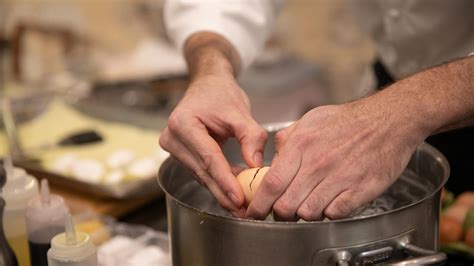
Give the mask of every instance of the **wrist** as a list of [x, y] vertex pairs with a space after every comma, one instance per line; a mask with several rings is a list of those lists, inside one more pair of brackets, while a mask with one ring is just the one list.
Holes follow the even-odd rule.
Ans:
[[240, 67], [240, 58], [237, 52], [231, 44], [222, 36], [209, 32], [198, 32], [191, 36], [185, 43], [184, 52], [188, 67], [191, 79], [196, 79], [208, 76], [219, 76], [234, 79], [238, 72]]
[[[432, 126], [426, 118], [425, 110], [423, 110], [417, 101], [416, 97], [411, 97], [405, 93], [401, 93], [402, 88], [394, 87], [395, 84], [390, 87], [382, 91], [367, 97], [351, 103], [353, 109], [355, 109], [356, 114], [365, 124], [370, 125], [379, 133], [394, 141], [400, 141], [398, 145], [404, 145], [417, 146], [432, 133]], [[401, 87], [401, 84], [396, 85]]]
[[228, 60], [222, 53], [222, 52], [211, 47], [203, 47], [195, 50], [195, 55], [189, 58], [194, 62], [190, 63], [188, 61], [188, 67], [191, 80], [194, 80], [209, 77], [221, 77], [235, 79], [235, 73], [234, 69], [232, 65]]

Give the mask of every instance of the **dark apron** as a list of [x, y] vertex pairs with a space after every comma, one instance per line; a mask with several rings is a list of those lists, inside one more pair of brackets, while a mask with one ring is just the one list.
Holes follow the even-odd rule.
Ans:
[[[425, 140], [443, 153], [449, 161], [451, 172], [450, 177], [445, 187], [456, 194], [469, 190], [474, 190], [474, 128], [473, 126], [460, 129], [437, 134], [429, 137]], [[377, 88], [382, 89], [395, 81], [380, 61], [376, 61], [373, 65], [373, 70], [377, 80]]]

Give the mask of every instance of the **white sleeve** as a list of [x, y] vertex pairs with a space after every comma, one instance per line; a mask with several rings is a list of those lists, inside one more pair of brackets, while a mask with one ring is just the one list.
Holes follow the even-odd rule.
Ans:
[[248, 67], [261, 50], [266, 40], [271, 33], [276, 20], [277, 15], [285, 0], [185, 0], [166, 0], [164, 7], [164, 15], [166, 28], [169, 36], [181, 51], [184, 43], [189, 36], [198, 31], [210, 31], [218, 34], [224, 37], [235, 47], [239, 54], [241, 59], [243, 68]]

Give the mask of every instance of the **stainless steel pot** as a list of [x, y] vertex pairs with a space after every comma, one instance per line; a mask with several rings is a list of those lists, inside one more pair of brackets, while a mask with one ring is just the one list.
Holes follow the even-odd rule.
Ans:
[[[441, 190], [449, 175], [449, 166], [442, 154], [428, 144], [422, 144], [412, 156], [407, 169], [417, 174], [412, 181], [420, 181], [428, 189], [424, 192], [415, 192], [416, 199], [393, 210], [372, 216], [349, 218], [344, 220], [300, 223], [290, 222], [256, 221], [234, 218], [220, 208], [209, 193], [195, 182], [190, 172], [174, 160], [168, 159], [160, 169], [159, 182], [166, 194], [169, 231], [173, 265], [231, 266], [236, 265], [248, 266], [253, 265], [370, 265], [379, 263], [399, 265], [440, 264], [446, 259], [445, 254], [437, 252], [439, 246], [438, 237], [438, 227]], [[235, 143], [231, 143], [224, 148], [227, 158], [234, 163], [242, 163], [240, 156], [240, 147]], [[273, 133], [282, 126], [273, 125], [269, 127], [270, 138], [265, 155], [268, 163], [274, 153], [272, 139]]]

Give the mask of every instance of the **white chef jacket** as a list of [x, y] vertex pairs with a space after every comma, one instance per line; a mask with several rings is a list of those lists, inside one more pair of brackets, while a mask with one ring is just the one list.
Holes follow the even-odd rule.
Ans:
[[[474, 51], [474, 0], [347, 0], [353, 12], [356, 19], [365, 31], [372, 37], [375, 42], [379, 57], [393, 76], [397, 78], [401, 78], [418, 71], [456, 58], [463, 57]], [[284, 1], [280, 0], [167, 0], [164, 7], [165, 15], [165, 23], [169, 35], [180, 49], [188, 37], [197, 31], [211, 31], [219, 34], [226, 38], [237, 50], [241, 58], [243, 67], [247, 67], [255, 58], [262, 48], [265, 41], [271, 33], [278, 13]]]

